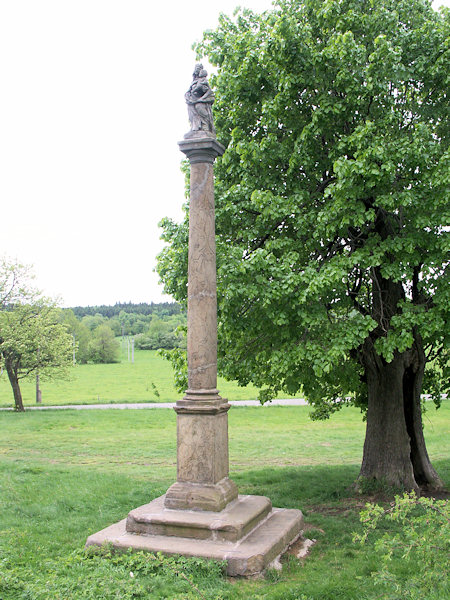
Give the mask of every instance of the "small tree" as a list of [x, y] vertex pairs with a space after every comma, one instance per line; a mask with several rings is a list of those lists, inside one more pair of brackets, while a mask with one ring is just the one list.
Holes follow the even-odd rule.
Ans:
[[65, 377], [72, 362], [72, 337], [68, 334], [64, 325], [59, 322], [59, 312], [53, 303], [46, 299], [41, 298], [27, 304], [17, 303], [0, 311], [0, 360], [6, 371], [13, 390], [15, 409], [19, 411], [24, 411], [22, 396], [20, 388], [20, 380], [35, 375], [38, 371], [41, 378]]
[[60, 314], [60, 319], [73, 339], [76, 345], [76, 362], [79, 364], [87, 363], [89, 359], [89, 343], [91, 339], [91, 331], [86, 325], [76, 318], [76, 317], [72, 309], [63, 309]]
[[89, 344], [89, 358], [95, 363], [111, 363], [118, 362], [119, 358], [119, 343], [115, 338], [112, 330], [107, 324], [102, 324], [94, 330], [92, 339]]

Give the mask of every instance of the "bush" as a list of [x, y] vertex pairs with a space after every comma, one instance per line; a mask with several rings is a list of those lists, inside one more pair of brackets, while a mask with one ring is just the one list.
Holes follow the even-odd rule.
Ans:
[[[378, 505], [367, 504], [366, 509], [360, 513], [360, 520], [363, 525], [363, 534], [354, 534], [354, 540], [363, 544], [373, 540], [373, 547], [381, 559], [382, 567], [371, 575], [376, 583], [385, 588], [384, 598], [391, 600], [398, 600], [406, 598], [410, 600], [439, 600], [450, 597], [447, 578], [448, 566], [448, 555], [450, 547], [450, 515], [448, 501], [441, 501], [423, 497], [418, 499], [414, 493], [406, 493], [402, 496], [397, 496], [386, 510]], [[384, 531], [381, 537], [376, 537], [376, 532]]]
[[156, 350], [162, 348], [171, 348], [175, 345], [176, 341], [170, 335], [162, 334], [155, 335], [145, 334], [140, 334], [135, 337], [135, 348], [142, 350]]
[[147, 350], [170, 349], [176, 348], [180, 345], [180, 340], [174, 332], [169, 331], [167, 332], [159, 332], [155, 334], [150, 333], [146, 334], [140, 334], [135, 337], [135, 348], [142, 350]]
[[94, 330], [92, 338], [88, 346], [88, 352], [89, 360], [95, 363], [111, 363], [118, 362], [119, 358], [120, 344], [115, 338], [112, 330], [107, 324], [102, 324]]

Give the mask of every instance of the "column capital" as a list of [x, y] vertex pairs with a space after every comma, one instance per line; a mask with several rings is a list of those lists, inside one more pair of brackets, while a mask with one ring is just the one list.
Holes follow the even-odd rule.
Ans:
[[225, 148], [216, 138], [204, 136], [205, 137], [193, 137], [185, 139], [179, 142], [178, 143], [180, 149], [187, 157], [190, 161], [191, 164], [200, 163], [208, 163], [213, 164], [216, 158], [225, 152]]

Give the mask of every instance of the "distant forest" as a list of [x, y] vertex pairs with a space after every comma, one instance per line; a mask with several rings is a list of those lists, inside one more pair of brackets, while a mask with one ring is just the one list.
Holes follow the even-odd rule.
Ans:
[[74, 361], [81, 364], [89, 362], [99, 363], [116, 362], [120, 360], [119, 347], [119, 339], [130, 338], [132, 343], [137, 349], [146, 350], [185, 348], [186, 344], [186, 339], [184, 335], [187, 319], [186, 311], [178, 303], [130, 303], [117, 303], [113, 306], [104, 305], [83, 307], [74, 307], [61, 310], [61, 320], [66, 326], [69, 333], [73, 336], [76, 345]]
[[109, 305], [89, 306], [85, 307], [79, 306], [71, 308], [76, 317], [80, 319], [85, 316], [94, 316], [99, 314], [107, 318], [111, 318], [119, 315], [122, 311], [126, 313], [131, 313], [143, 315], [150, 315], [155, 314], [160, 317], [175, 315], [184, 312], [179, 304], [173, 302], [157, 303], [129, 303], [117, 303], [114, 305]]

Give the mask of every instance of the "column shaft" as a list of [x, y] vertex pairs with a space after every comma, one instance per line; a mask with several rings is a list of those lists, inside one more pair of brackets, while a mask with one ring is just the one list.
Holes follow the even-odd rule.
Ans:
[[217, 321], [216, 276], [215, 225], [213, 164], [205, 162], [191, 164], [190, 187], [189, 233], [188, 290], [188, 325], [187, 344], [188, 366], [188, 389], [193, 392], [197, 390], [215, 390], [217, 383]]
[[219, 512], [238, 496], [237, 486], [228, 477], [228, 402], [220, 397], [217, 388], [217, 318], [215, 224], [213, 164], [216, 157], [222, 154], [224, 149], [215, 138], [201, 138], [187, 139], [180, 143], [180, 148], [188, 157], [191, 164], [190, 187], [188, 281], [188, 388], [183, 399], [177, 401], [175, 409], [177, 413], [177, 482], [170, 487], [165, 496], [165, 507], [172, 509], [189, 509]]

